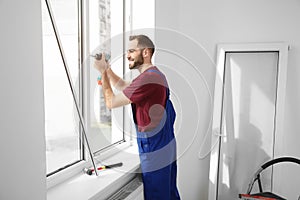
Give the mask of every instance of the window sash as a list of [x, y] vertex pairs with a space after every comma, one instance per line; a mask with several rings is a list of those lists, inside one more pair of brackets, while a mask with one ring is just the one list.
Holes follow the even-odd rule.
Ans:
[[[78, 90], [77, 94], [79, 94], [76, 99], [79, 99], [83, 109], [80, 111], [83, 111], [85, 115], [85, 120], [86, 118], [88, 122], [89, 117], [87, 117], [87, 113], [89, 113], [89, 109], [88, 106], [82, 104], [83, 102], [87, 102], [90, 100], [85, 99], [84, 96], [89, 93], [85, 91], [88, 88], [84, 85], [88, 82], [93, 80], [85, 81], [86, 77], [82, 77], [87, 73], [84, 68], [85, 68], [86, 60], [87, 59], [83, 60], [84, 57], [88, 57], [84, 53], [87, 52], [87, 46], [88, 37], [86, 24], [84, 24], [88, 21], [84, 18], [84, 11], [87, 11], [87, 6], [88, 2], [80, 0], [77, 1], [77, 16], [78, 14], [77, 20], [78, 28], [77, 26], [78, 41], [77, 45], [78, 51], [77, 53], [78, 57], [76, 66], [79, 69], [77, 74], [78, 80], [76, 83], [76, 90]], [[77, 153], [78, 159], [72, 161], [66, 164], [60, 166], [55, 170], [47, 171], [47, 177], [49, 177], [75, 165], [81, 163], [81, 161], [87, 160], [86, 155], [85, 157], [86, 152], [83, 143], [84, 139], [82, 133], [82, 129], [77, 116], [76, 123], [75, 127], [78, 129], [79, 145], [78, 143], [79, 148]], [[107, 145], [102, 148], [97, 148], [93, 151], [93, 155], [97, 155], [99, 153], [107, 150], [125, 141], [125, 135], [122, 129], [122, 138], [111, 143], [111, 144]], [[124, 28], [124, 12], [123, 13], [122, 18], [123, 25], [122, 23], [122, 28]], [[124, 67], [124, 61], [122, 61], [123, 68], [121, 72], [123, 75]], [[43, 14], [43, 18], [46, 17], [44, 12]], [[123, 107], [122, 109], [122, 118], [123, 116]], [[112, 130], [111, 134], [116, 131]], [[62, 65], [58, 67], [63, 68]], [[74, 115], [77, 115], [76, 111]], [[65, 75], [65, 72], [62, 73]], [[122, 123], [123, 127], [123, 125], [123, 118]], [[124, 33], [124, 29], [122, 30]], [[91, 97], [90, 95], [87, 96]], [[123, 49], [124, 52], [124, 46]]]

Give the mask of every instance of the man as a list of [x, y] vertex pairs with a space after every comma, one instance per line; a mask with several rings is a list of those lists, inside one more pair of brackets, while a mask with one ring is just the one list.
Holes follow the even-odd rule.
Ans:
[[[103, 92], [106, 104], [109, 109], [126, 105], [131, 103], [134, 120], [136, 125], [137, 137], [144, 189], [144, 196], [145, 200], [175, 200], [180, 199], [176, 184], [177, 171], [176, 158], [176, 144], [173, 127], [176, 115], [172, 104], [169, 98], [169, 90], [165, 76], [152, 64], [151, 59], [155, 49], [153, 42], [146, 35], [135, 35], [129, 37], [129, 47], [127, 51], [127, 57], [130, 69], [139, 69], [140, 75], [131, 82], [127, 82], [119, 77], [114, 73], [106, 62], [103, 55], [101, 60], [95, 60], [94, 67], [101, 72]], [[122, 92], [116, 95], [112, 91], [111, 85]]]

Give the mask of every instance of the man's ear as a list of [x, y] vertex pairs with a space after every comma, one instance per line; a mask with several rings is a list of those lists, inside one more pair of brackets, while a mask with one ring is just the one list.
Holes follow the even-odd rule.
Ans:
[[143, 57], [147, 57], [149, 54], [150, 53], [148, 48], [145, 48], [143, 52]]

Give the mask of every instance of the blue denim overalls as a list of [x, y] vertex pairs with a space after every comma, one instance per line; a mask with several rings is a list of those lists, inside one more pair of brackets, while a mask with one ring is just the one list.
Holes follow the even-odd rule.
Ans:
[[[180, 199], [176, 184], [177, 171], [176, 156], [176, 143], [174, 135], [174, 129], [173, 127], [176, 115], [173, 105], [169, 98], [169, 89], [167, 85], [167, 81], [162, 73], [156, 70], [148, 70], [146, 73], [152, 72], [160, 74], [164, 78], [166, 85], [165, 87], [167, 88], [166, 105], [164, 113], [159, 125], [153, 130], [148, 132], [139, 132], [136, 125], [137, 136], [137, 140], [141, 165], [143, 182], [144, 186], [144, 196], [145, 200], [176, 200]], [[135, 112], [133, 112], [134, 118], [135, 120]]]

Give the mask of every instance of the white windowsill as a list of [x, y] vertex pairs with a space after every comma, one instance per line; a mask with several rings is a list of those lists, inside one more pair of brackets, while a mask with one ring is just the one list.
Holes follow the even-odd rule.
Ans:
[[59, 184], [48, 189], [47, 194], [47, 200], [59, 200], [72, 199], [72, 200], [105, 199], [113, 194], [117, 190], [125, 184], [134, 177], [139, 170], [139, 165], [140, 163], [136, 145], [132, 145], [126, 149], [104, 160], [103, 163], [108, 164], [112, 164], [122, 162], [123, 166], [111, 169], [108, 169], [98, 172], [98, 177], [94, 174], [90, 176], [84, 173], [83, 172]]

